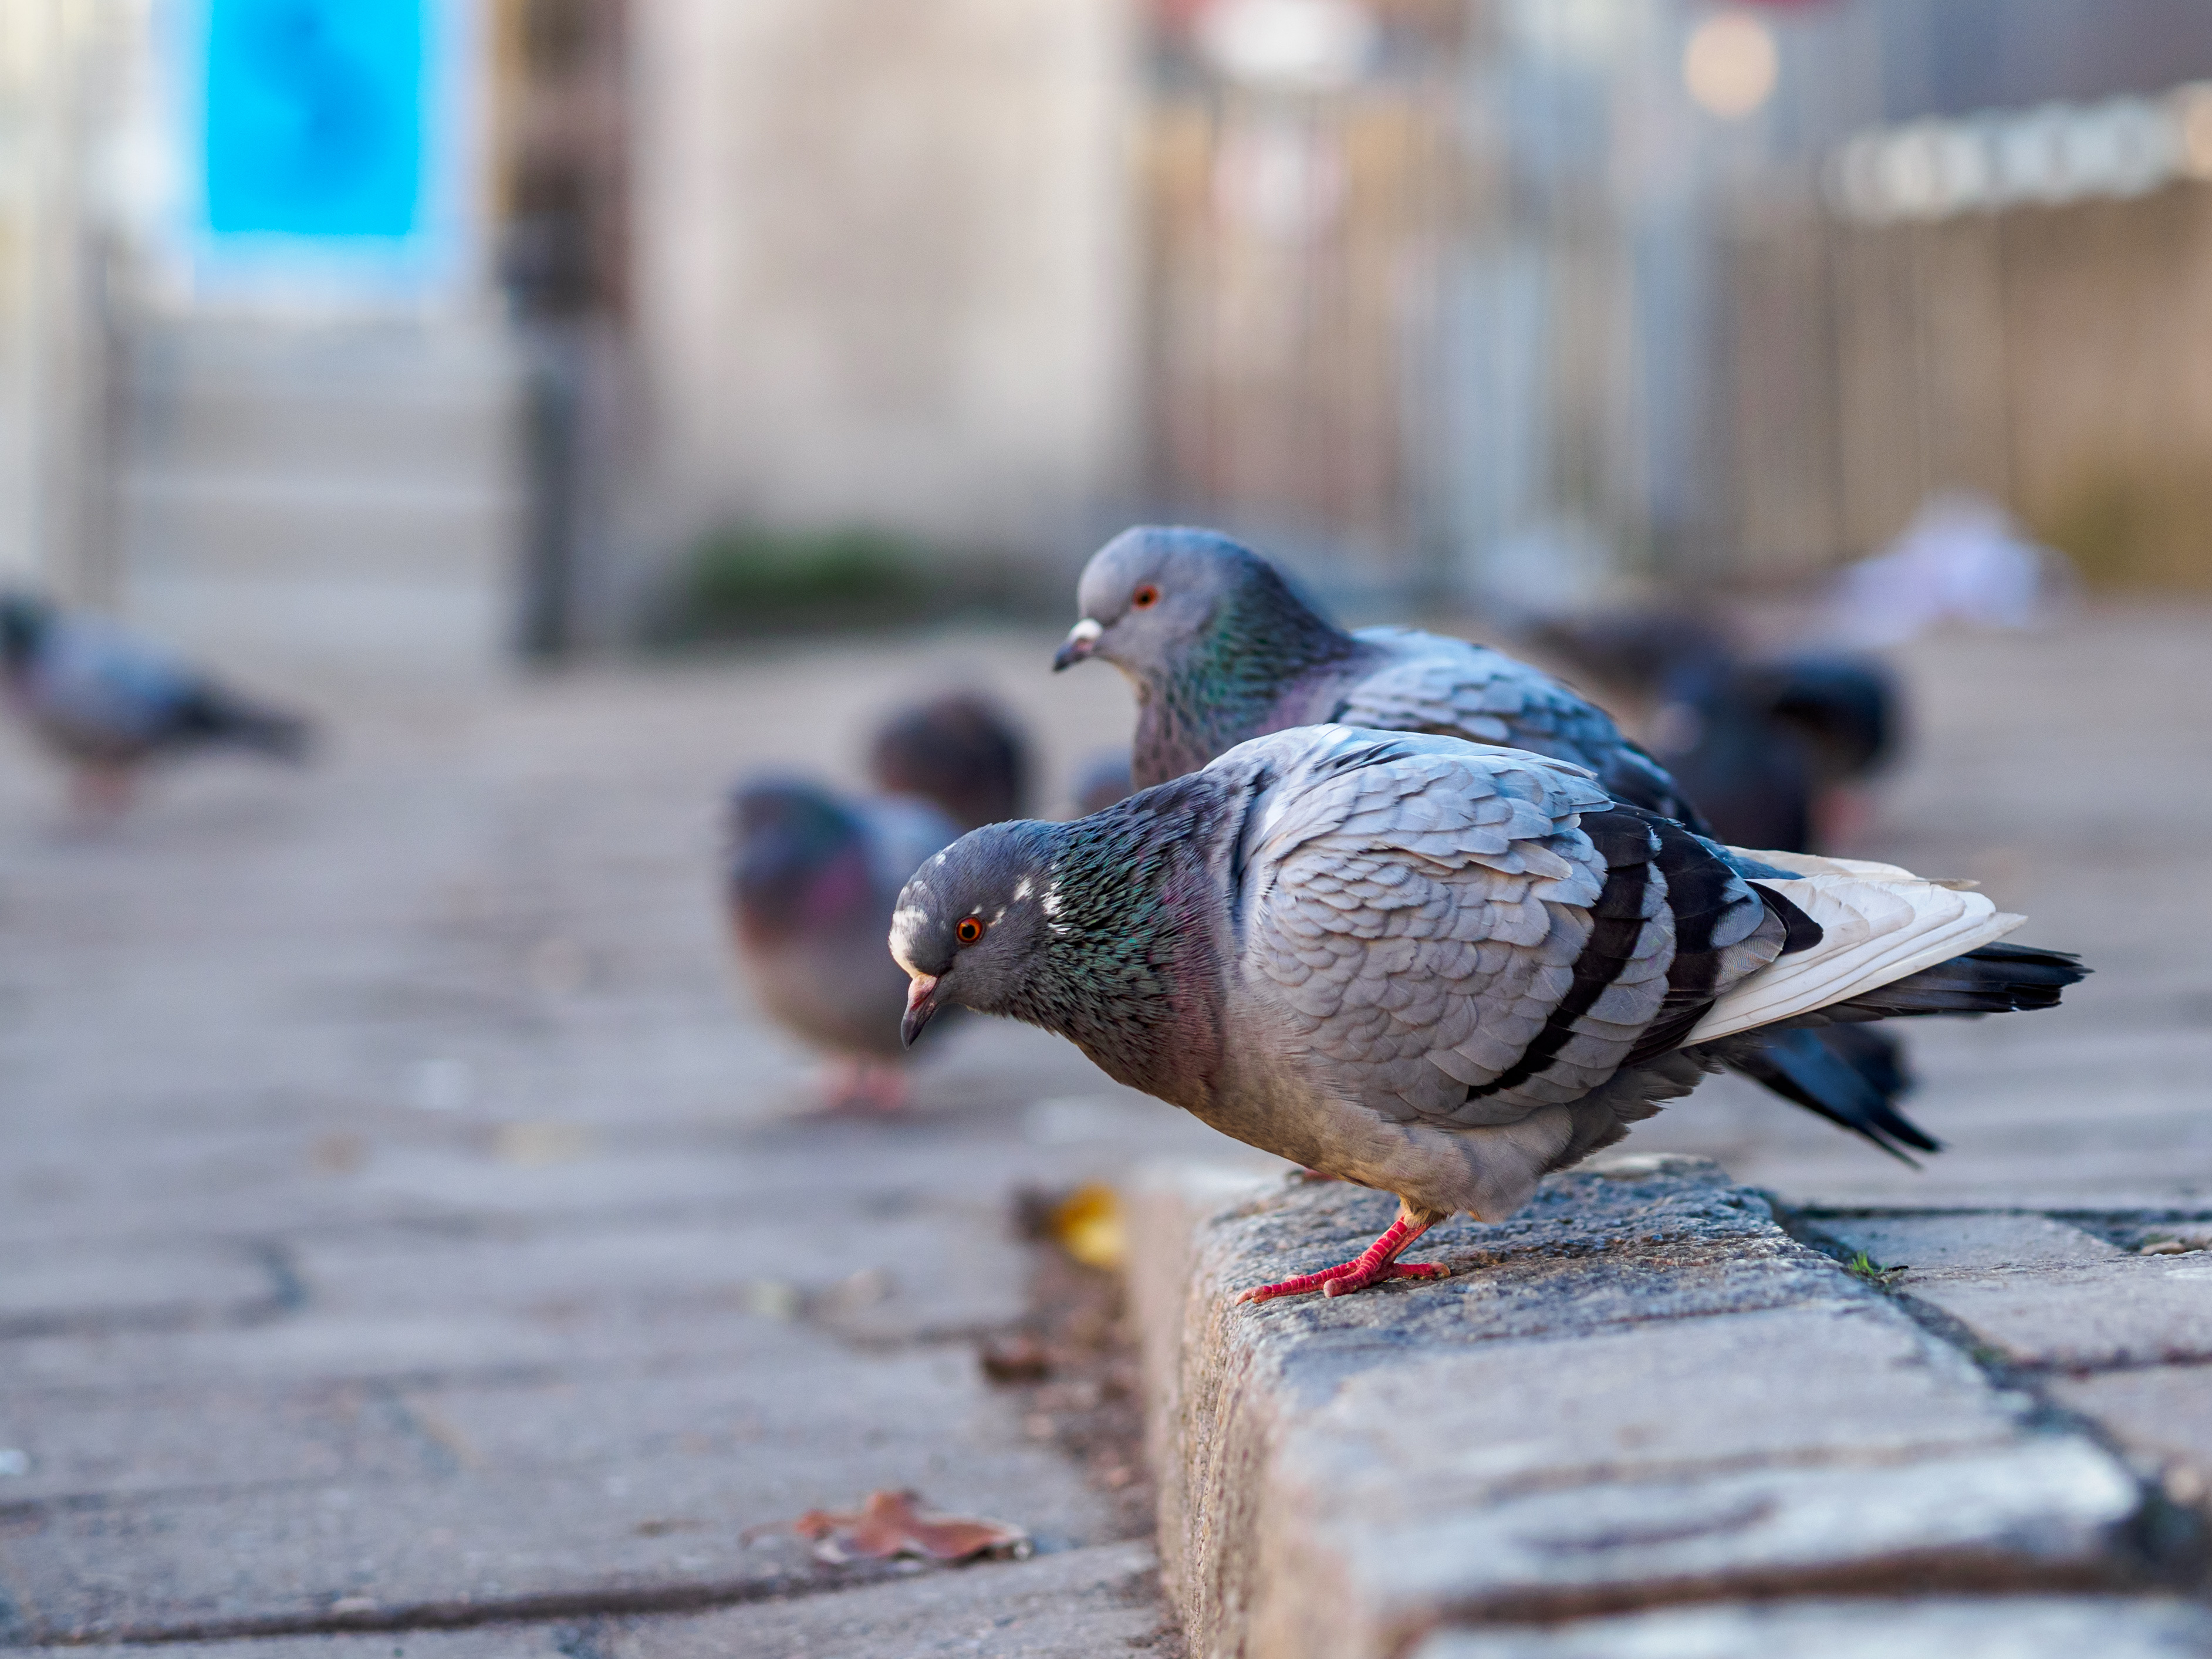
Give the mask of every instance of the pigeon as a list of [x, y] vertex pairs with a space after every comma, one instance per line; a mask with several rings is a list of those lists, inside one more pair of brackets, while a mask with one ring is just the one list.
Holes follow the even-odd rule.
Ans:
[[887, 797], [851, 801], [805, 780], [762, 777], [739, 787], [730, 801], [726, 901], [732, 937], [763, 1006], [784, 1027], [833, 1058], [830, 1104], [894, 1111], [904, 1105], [908, 1088], [898, 1026], [905, 980], [882, 945], [900, 887], [924, 860], [957, 838], [959, 828], [942, 811], [921, 800]]
[[1134, 790], [1130, 758], [1127, 752], [1113, 752], [1095, 757], [1076, 773], [1074, 796], [1079, 816], [1088, 816], [1127, 797]]
[[[1614, 799], [1707, 833], [1710, 827], [1665, 766], [1626, 737], [1607, 714], [1541, 671], [1494, 649], [1413, 630], [1387, 627], [1346, 633], [1322, 618], [1262, 557], [1218, 532], [1138, 526], [1113, 539], [1092, 557], [1079, 580], [1079, 619], [1054, 658], [1055, 671], [1095, 656], [1114, 663], [1132, 683], [1140, 706], [1133, 767], [1136, 784], [1148, 787], [1192, 771], [1239, 742], [1273, 731], [1322, 721], [1447, 735], [1534, 752], [1587, 768]], [[1897, 1065], [1869, 1060], [1863, 1045], [1839, 1046], [1816, 1031], [1792, 1030], [1737, 1048], [1729, 1063], [1764, 1086], [1905, 1161], [1941, 1144], [1896, 1109], [1905, 1080]]]
[[1530, 750], [1588, 767], [1616, 797], [1703, 830], [1702, 821], [1662, 766], [1626, 738], [1605, 712], [1534, 667], [1489, 647], [1409, 629], [1381, 627], [1347, 634], [1318, 615], [1265, 559], [1227, 537], [1207, 530], [1142, 526], [1123, 532], [1095, 554], [1079, 579], [1079, 619], [1054, 658], [1055, 671], [1095, 657], [1114, 663], [1130, 679], [1140, 708], [1133, 756], [1133, 781], [1143, 788], [1196, 769], [1238, 742], [1268, 732], [1328, 720], [1383, 729], [1428, 731]]
[[973, 831], [922, 865], [898, 897], [889, 942], [909, 982], [901, 1033], [911, 1040], [948, 1006], [1016, 1018], [1068, 1036], [1110, 1077], [1189, 1110], [1216, 1129], [1324, 1174], [1398, 1194], [1398, 1218], [1353, 1261], [1243, 1291], [1246, 1302], [1317, 1291], [1329, 1297], [1446, 1269], [1397, 1259], [1424, 1231], [1455, 1212], [1496, 1223], [1522, 1205], [1541, 1177], [1605, 1147], [1773, 1026], [2047, 1008], [2086, 971], [2073, 956], [2001, 942], [2019, 924], [1979, 894], [1887, 866], [1794, 854], [1735, 854], [1660, 814], [1620, 801], [1577, 765], [1447, 737], [1318, 724], [1243, 742], [1207, 766], [1071, 823], [1016, 821]]
[[28, 594], [0, 594], [0, 692], [44, 745], [70, 765], [80, 805], [108, 815], [127, 805], [134, 769], [155, 756], [211, 746], [235, 746], [292, 763], [306, 757], [312, 732], [305, 720], [252, 702], [149, 642], [94, 617], [67, 612]]
[[962, 830], [1019, 816], [1025, 804], [1029, 769], [1026, 742], [1009, 716], [991, 700], [977, 693], [957, 690], [896, 713], [878, 729], [870, 749], [870, 771], [876, 787], [884, 793], [914, 796], [936, 804]]
[[1695, 614], [1662, 610], [1636, 611], [1547, 627], [1540, 637], [1602, 679], [1632, 690], [1656, 705], [1646, 728], [1649, 744], [1717, 837], [1733, 844], [1803, 851], [1828, 851], [1863, 814], [1856, 788], [1894, 753], [1900, 701], [1893, 674], [1875, 659], [1842, 652], [1802, 652], [1770, 660], [1744, 658], [1721, 629]]

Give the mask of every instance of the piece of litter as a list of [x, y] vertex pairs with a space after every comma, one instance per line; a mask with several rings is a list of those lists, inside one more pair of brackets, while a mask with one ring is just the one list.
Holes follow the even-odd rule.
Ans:
[[797, 1288], [787, 1283], [772, 1280], [747, 1281], [740, 1287], [738, 1294], [739, 1305], [749, 1314], [786, 1321], [797, 1319], [804, 1310], [804, 1299]]
[[1120, 1268], [1126, 1255], [1127, 1231], [1119, 1196], [1111, 1187], [1094, 1183], [1079, 1188], [1054, 1209], [1048, 1224], [1052, 1235], [1072, 1257], [1085, 1265], [1110, 1271]]
[[499, 1161], [524, 1168], [540, 1168], [580, 1160], [592, 1153], [594, 1137], [586, 1126], [552, 1121], [523, 1121], [500, 1125], [493, 1136], [493, 1154]]
[[834, 1318], [862, 1311], [888, 1299], [896, 1291], [896, 1280], [888, 1269], [878, 1266], [858, 1271], [807, 1298], [807, 1311], [818, 1316]]
[[987, 1342], [979, 1352], [979, 1362], [987, 1378], [993, 1382], [1007, 1385], [1042, 1381], [1051, 1374], [1050, 1355], [1045, 1346], [1034, 1336], [1018, 1334]]
[[957, 1562], [988, 1553], [1026, 1557], [1030, 1542], [1022, 1529], [987, 1519], [921, 1514], [919, 1495], [910, 1491], [878, 1490], [871, 1493], [861, 1510], [849, 1514], [811, 1510], [791, 1524], [794, 1533], [814, 1542], [817, 1558], [830, 1564], [908, 1556]]

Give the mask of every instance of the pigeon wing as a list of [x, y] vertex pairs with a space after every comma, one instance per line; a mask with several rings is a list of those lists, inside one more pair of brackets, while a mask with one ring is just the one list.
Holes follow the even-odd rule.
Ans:
[[1609, 715], [1550, 676], [1504, 653], [1471, 643], [1407, 629], [1371, 628], [1356, 637], [1387, 653], [1381, 664], [1349, 686], [1330, 717], [1346, 725], [1449, 735], [1479, 743], [1519, 748], [1586, 768], [1618, 799], [1702, 829], [1702, 825], [1664, 768], [1623, 735]]
[[1468, 1128], [1515, 1122], [1541, 1107], [1577, 1100], [1606, 1081], [1666, 1005], [1676, 945], [1656, 828], [1632, 809], [1617, 807], [1582, 771], [1526, 752], [1480, 749], [1450, 738], [1322, 728], [1284, 735], [1310, 744], [1281, 768], [1246, 817], [1241, 854], [1240, 938], [1246, 981], [1270, 995], [1342, 1093], [1388, 1119]]

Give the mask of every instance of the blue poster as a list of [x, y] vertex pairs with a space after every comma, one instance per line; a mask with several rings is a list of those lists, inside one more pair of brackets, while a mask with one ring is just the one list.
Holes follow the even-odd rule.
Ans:
[[218, 236], [270, 234], [319, 239], [401, 239], [422, 228], [425, 183], [426, 52], [424, 0], [207, 0], [204, 71], [204, 209], [207, 229]]

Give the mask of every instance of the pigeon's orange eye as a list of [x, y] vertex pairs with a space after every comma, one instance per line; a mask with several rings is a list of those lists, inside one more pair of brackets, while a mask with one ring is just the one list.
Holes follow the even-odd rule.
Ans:
[[959, 921], [954, 930], [956, 938], [961, 945], [971, 945], [981, 939], [985, 931], [985, 924], [978, 918], [971, 916]]
[[1133, 608], [1139, 609], [1150, 608], [1158, 601], [1160, 595], [1158, 588], [1154, 585], [1147, 583], [1139, 586], [1133, 592], [1131, 598], [1131, 603]]

